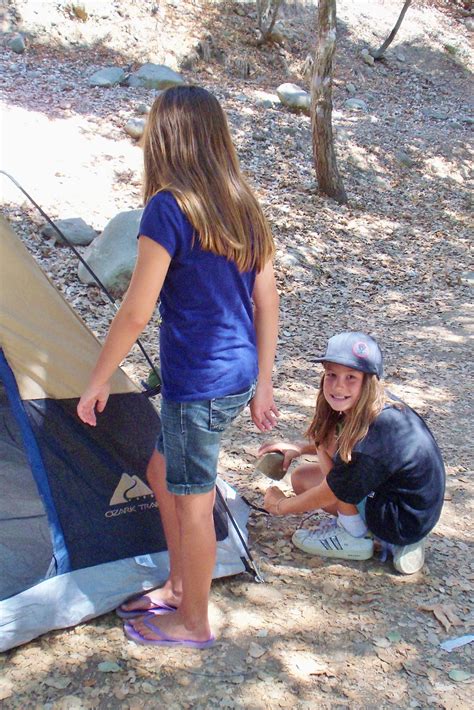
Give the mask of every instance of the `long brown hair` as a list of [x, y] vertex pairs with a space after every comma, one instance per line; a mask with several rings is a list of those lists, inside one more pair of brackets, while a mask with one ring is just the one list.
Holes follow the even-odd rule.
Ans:
[[143, 195], [145, 203], [160, 190], [170, 190], [193, 226], [203, 249], [225, 257], [235, 262], [241, 272], [255, 268], [260, 271], [275, 252], [270, 228], [252, 191], [242, 174], [225, 115], [217, 99], [202, 87], [180, 85], [167, 89], [155, 99], [149, 114], [143, 138], [144, 158], [144, 180]]
[[314, 417], [308, 428], [306, 436], [315, 442], [316, 446], [323, 445], [329, 445], [331, 439], [336, 433], [339, 455], [344, 462], [350, 462], [352, 450], [356, 443], [365, 437], [371, 424], [382, 410], [389, 398], [386, 393], [383, 385], [375, 375], [364, 373], [364, 377], [359, 398], [354, 407], [344, 415], [332, 409], [323, 393], [325, 373], [321, 377], [320, 386], [317, 397]]

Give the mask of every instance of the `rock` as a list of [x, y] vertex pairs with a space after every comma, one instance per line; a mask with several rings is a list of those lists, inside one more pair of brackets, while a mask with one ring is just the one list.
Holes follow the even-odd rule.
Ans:
[[123, 83], [126, 76], [124, 71], [118, 67], [108, 67], [99, 70], [96, 72], [89, 78], [88, 83], [90, 86], [105, 87], [111, 87]]
[[407, 153], [401, 150], [397, 151], [396, 151], [394, 155], [396, 159], [399, 163], [405, 167], [409, 168], [414, 167], [416, 163], [415, 162]]
[[470, 31], [474, 31], [474, 18], [467, 18], [464, 20], [464, 24], [466, 28]]
[[432, 118], [436, 120], [446, 120], [448, 117], [448, 112], [444, 110], [440, 109], [432, 109], [428, 108], [422, 110], [423, 115], [427, 118]]
[[[68, 241], [75, 245], [89, 245], [97, 237], [97, 232], [81, 218], [67, 218], [69, 219], [56, 220], [54, 223], [64, 235]], [[50, 224], [45, 224], [41, 229], [41, 234], [46, 237], [53, 237], [57, 243], [65, 243], [64, 241], [56, 231]]]
[[395, 56], [398, 61], [402, 63], [404, 63], [406, 62], [406, 58], [404, 54], [401, 52], [399, 51], [395, 53]]
[[146, 63], [139, 70], [131, 74], [127, 82], [130, 87], [139, 87], [151, 89], [164, 89], [184, 83], [184, 79], [176, 72], [164, 65], [158, 65], [151, 63]]
[[[137, 252], [137, 238], [142, 209], [120, 212], [109, 221], [101, 235], [97, 237], [84, 254], [85, 260], [107, 288], [116, 295], [121, 295], [127, 289], [134, 266]], [[96, 282], [81, 263], [78, 268], [78, 276], [83, 283], [92, 284]]]
[[356, 93], [356, 87], [352, 82], [351, 84], [350, 82], [346, 84], [346, 89], [348, 93], [352, 95]]
[[0, 701], [8, 698], [12, 696], [14, 691], [13, 689], [13, 685], [11, 680], [4, 678], [6, 679], [0, 679]]
[[255, 470], [273, 480], [281, 480], [287, 472], [283, 470], [282, 465], [284, 457], [282, 453], [278, 452], [270, 452], [261, 457], [257, 463]]
[[458, 120], [463, 123], [470, 125], [474, 124], [474, 118], [470, 116], [464, 115], [461, 116], [460, 115]]
[[368, 111], [368, 107], [365, 101], [356, 98], [346, 99], [344, 106], [352, 110], [363, 111]]
[[200, 60], [200, 56], [197, 51], [193, 49], [182, 57], [180, 59], [178, 63], [180, 68], [188, 71], [192, 70], [195, 66]]
[[[150, 111], [151, 107], [147, 104], [143, 103], [139, 103], [136, 108], [136, 112], [140, 115], [147, 115]], [[162, 92], [157, 92], [157, 96], [158, 94]]]
[[18, 54], [24, 53], [26, 49], [26, 45], [24, 37], [20, 34], [19, 34], [10, 39], [7, 46], [14, 52]]
[[249, 647], [248, 654], [252, 659], [257, 659], [259, 658], [266, 653], [266, 649], [259, 645], [254, 642], [251, 642]]
[[137, 139], [141, 138], [144, 132], [146, 121], [143, 119], [132, 118], [126, 123], [124, 128], [125, 132], [133, 138]]
[[[276, 107], [281, 103], [277, 95], [263, 91], [257, 91], [256, 94], [258, 97], [257, 105], [266, 108], [274, 108]], [[244, 100], [246, 101], [248, 97], [244, 96]]]
[[51, 705], [52, 710], [87, 710], [90, 706], [88, 702], [81, 699], [80, 697], [72, 695], [66, 695], [61, 698], [55, 702]]
[[284, 267], [289, 268], [299, 265], [299, 261], [298, 256], [288, 250], [287, 252], [281, 255], [278, 259], [279, 264]]
[[272, 30], [270, 37], [271, 41], [272, 41], [278, 44], [282, 44], [288, 37], [288, 35], [284, 26], [281, 22], [276, 22]]
[[469, 286], [474, 287], [474, 272], [470, 271], [472, 272], [464, 272], [461, 276], [461, 283], [462, 283]]
[[114, 673], [118, 672], [122, 670], [121, 666], [117, 662], [106, 661], [99, 663], [97, 667], [99, 672], [106, 673]]
[[149, 682], [146, 681], [142, 683], [141, 688], [142, 692], [146, 694], [155, 694], [157, 690], [157, 687], [153, 684]]
[[281, 103], [284, 105], [294, 109], [309, 110], [311, 101], [310, 94], [296, 85], [291, 83], [284, 83], [277, 88], [276, 92]]
[[372, 66], [375, 64], [375, 60], [373, 56], [370, 54], [368, 49], [364, 48], [361, 52], [361, 56], [363, 60], [367, 65]]

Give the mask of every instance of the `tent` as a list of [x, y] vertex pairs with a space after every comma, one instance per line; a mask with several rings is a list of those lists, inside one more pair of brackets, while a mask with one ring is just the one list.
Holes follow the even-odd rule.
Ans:
[[[151, 402], [120, 369], [113, 378], [111, 398], [95, 429], [82, 424], [74, 411], [101, 345], [37, 265], [8, 223], [0, 218], [0, 652], [22, 644], [50, 630], [71, 626], [112, 610], [132, 594], [160, 585], [168, 574], [168, 557], [156, 500], [146, 481], [145, 470], [161, 424]], [[218, 480], [219, 492], [214, 512], [218, 549], [215, 578], [239, 573], [246, 569], [245, 551], [247, 506], [231, 487]]]

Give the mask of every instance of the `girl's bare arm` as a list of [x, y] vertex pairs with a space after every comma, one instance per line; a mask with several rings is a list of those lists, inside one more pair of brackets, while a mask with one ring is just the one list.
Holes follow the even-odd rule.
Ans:
[[252, 296], [254, 304], [254, 322], [256, 334], [259, 372], [256, 392], [251, 404], [251, 415], [256, 426], [262, 431], [271, 430], [275, 424], [279, 413], [274, 401], [273, 394], [272, 374], [277, 343], [279, 310], [279, 297], [276, 287], [273, 265], [270, 260], [257, 275]]
[[119, 310], [113, 320], [96, 365], [92, 372], [89, 383], [80, 400], [77, 409], [78, 415], [85, 423], [96, 426], [96, 407], [99, 412], [104, 410], [109, 394], [108, 381], [149, 321], [153, 313], [170, 263], [171, 257], [162, 246], [150, 239], [143, 237], [139, 239], [137, 260], [130, 284]]
[[276, 486], [272, 486], [265, 492], [264, 506], [267, 511], [275, 515], [288, 515], [308, 512], [322, 508], [328, 507], [337, 503], [337, 499], [335, 495], [324, 480], [318, 485], [298, 495], [291, 497], [286, 497], [282, 491]]

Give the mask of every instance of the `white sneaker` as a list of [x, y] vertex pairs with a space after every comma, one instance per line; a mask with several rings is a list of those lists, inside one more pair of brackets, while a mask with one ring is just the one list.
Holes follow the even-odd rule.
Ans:
[[403, 546], [393, 546], [393, 564], [395, 569], [402, 574], [410, 575], [417, 572], [423, 567], [425, 556], [425, 542], [426, 538], [412, 544]]
[[295, 532], [292, 538], [293, 544], [298, 548], [309, 554], [330, 558], [334, 558], [354, 560], [365, 560], [373, 557], [373, 539], [364, 537], [356, 538], [351, 535], [335, 520], [328, 524], [324, 524], [314, 531], [300, 529]]

